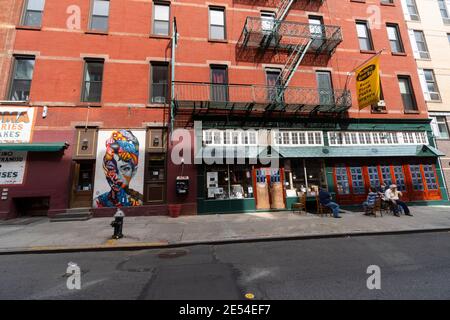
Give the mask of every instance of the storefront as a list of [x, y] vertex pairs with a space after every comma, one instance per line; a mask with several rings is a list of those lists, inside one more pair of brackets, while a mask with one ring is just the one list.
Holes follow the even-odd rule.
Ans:
[[[378, 187], [383, 183], [389, 185], [395, 183], [404, 194], [404, 200], [409, 202], [428, 203], [444, 203], [448, 201], [443, 183], [438, 158], [442, 153], [429, 144], [427, 131], [354, 131], [262, 129], [255, 134], [256, 139], [250, 143], [245, 137], [249, 134], [246, 130], [230, 129], [224, 130], [211, 129], [203, 131], [203, 153], [210, 155], [215, 148], [218, 155], [226, 154], [231, 148], [247, 150], [239, 153], [246, 159], [240, 159], [233, 164], [224, 157], [217, 159], [220, 164], [211, 164], [211, 159], [197, 166], [198, 192], [198, 214], [240, 212], [259, 210], [289, 210], [298, 198], [298, 192], [305, 192], [310, 202], [314, 203], [320, 186], [326, 186], [341, 205], [359, 205], [365, 200], [370, 186]], [[276, 166], [272, 167], [266, 162], [252, 157], [261, 155], [261, 150], [267, 150], [268, 157], [277, 160]], [[253, 146], [259, 146], [257, 153], [247, 151]]]

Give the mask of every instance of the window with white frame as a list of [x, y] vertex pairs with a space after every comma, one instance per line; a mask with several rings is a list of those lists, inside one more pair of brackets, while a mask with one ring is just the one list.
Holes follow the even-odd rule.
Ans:
[[257, 145], [258, 141], [257, 136], [257, 131], [251, 130], [203, 130], [203, 143], [210, 146], [215, 145], [215, 146], [224, 145]]
[[275, 145], [292, 147], [295, 146], [323, 146], [323, 132], [319, 131], [276, 131], [273, 137], [273, 144]]
[[426, 132], [417, 132], [328, 132], [328, 137], [330, 146], [341, 146], [364, 145], [393, 145], [406, 144], [413, 145], [428, 144]]

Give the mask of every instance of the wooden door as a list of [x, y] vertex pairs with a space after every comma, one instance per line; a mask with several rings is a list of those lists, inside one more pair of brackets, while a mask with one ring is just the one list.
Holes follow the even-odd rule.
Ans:
[[83, 208], [92, 207], [93, 195], [94, 164], [95, 162], [92, 160], [88, 160], [84, 161], [75, 161], [73, 165], [73, 175], [70, 206], [72, 208]]

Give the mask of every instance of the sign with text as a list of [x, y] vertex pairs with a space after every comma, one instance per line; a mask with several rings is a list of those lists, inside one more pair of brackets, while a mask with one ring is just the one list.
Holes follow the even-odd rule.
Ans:
[[356, 70], [356, 86], [358, 102], [359, 108], [360, 110], [366, 107], [379, 102], [380, 100], [380, 83], [379, 66], [379, 62], [380, 56], [378, 55], [372, 59], [362, 66]]
[[32, 130], [33, 126], [34, 114], [34, 108], [18, 107], [2, 107], [0, 110], [0, 143], [29, 143], [31, 139]]
[[26, 163], [27, 153], [26, 151], [0, 151], [0, 185], [22, 184], [23, 182], [24, 175]]

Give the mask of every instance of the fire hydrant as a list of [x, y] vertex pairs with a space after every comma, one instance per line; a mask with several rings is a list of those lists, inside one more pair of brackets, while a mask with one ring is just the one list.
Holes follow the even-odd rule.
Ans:
[[123, 226], [123, 220], [125, 216], [124, 212], [119, 208], [118, 208], [114, 216], [112, 216], [116, 219], [112, 222], [111, 221], [111, 225], [114, 229], [114, 233], [112, 237], [114, 239], [118, 239], [123, 238], [122, 230]]

